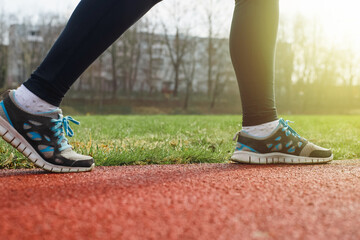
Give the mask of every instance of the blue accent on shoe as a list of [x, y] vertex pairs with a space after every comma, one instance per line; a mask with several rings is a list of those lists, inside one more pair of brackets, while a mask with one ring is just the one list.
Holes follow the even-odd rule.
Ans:
[[55, 133], [54, 136], [59, 138], [58, 139], [57, 144], [61, 145], [61, 146], [58, 151], [62, 151], [68, 148], [71, 148], [71, 145], [68, 144], [68, 140], [67, 139], [64, 135], [64, 131], [67, 136], [72, 137], [74, 134], [71, 128], [70, 127], [69, 123], [72, 122], [78, 125], [81, 123], [69, 116], [63, 117], [60, 113], [58, 119], [52, 119], [51, 122], [55, 123], [55, 126], [50, 129]]
[[291, 153], [295, 152], [295, 147], [293, 146], [292, 148], [288, 149], [288, 152]]
[[275, 141], [280, 141], [281, 140], [281, 136], [280, 136], [276, 138]]
[[42, 138], [40, 134], [36, 132], [29, 132], [30, 135], [31, 133], [31, 139], [34, 140], [41, 140]]
[[304, 144], [302, 142], [298, 142], [298, 146], [299, 148]]
[[30, 126], [31, 128], [31, 125], [27, 123], [24, 123], [24, 127], [26, 127]]
[[13, 125], [8, 114], [3, 102], [2, 100], [0, 103], [0, 104], [5, 114], [8, 121], [13, 128]]
[[239, 147], [236, 147], [236, 149], [240, 151], [245, 147], [252, 151], [253, 152], [257, 153], [257, 151], [250, 147], [239, 142], [237, 143], [241, 145], [240, 149]]
[[42, 150], [39, 151], [43, 153], [46, 152], [53, 152], [54, 151], [54, 147], [48, 146], [48, 147]]
[[292, 143], [292, 141], [291, 141], [287, 143], [286, 145], [287, 149]]
[[45, 136], [44, 136], [46, 140], [50, 142], [51, 140], [49, 137]]
[[274, 144], [267, 144], [267, 147], [270, 149], [273, 145]]
[[278, 143], [275, 147], [277, 151], [278, 150], [281, 148], [279, 148], [281, 144], [280, 142], [279, 145]]
[[237, 150], [241, 151], [244, 147], [245, 146], [240, 146], [242, 147], [236, 147], [236, 151]]

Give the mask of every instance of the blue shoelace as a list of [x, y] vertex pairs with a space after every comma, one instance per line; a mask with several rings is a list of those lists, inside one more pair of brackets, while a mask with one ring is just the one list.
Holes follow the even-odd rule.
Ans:
[[295, 123], [292, 121], [286, 120], [286, 121], [281, 118], [280, 117], [279, 121], [283, 126], [282, 131], [284, 131], [287, 137], [288, 136], [291, 134], [296, 137], [301, 138], [301, 136], [294, 130], [289, 126], [289, 123]]
[[54, 136], [59, 138], [58, 139], [57, 144], [61, 145], [61, 146], [58, 151], [62, 151], [66, 149], [71, 148], [71, 145], [68, 144], [68, 140], [67, 139], [63, 133], [67, 134], [65, 135], [71, 137], [75, 134], [71, 128], [69, 123], [72, 122], [76, 124], [77, 125], [81, 124], [79, 123], [81, 122], [77, 121], [70, 116], [63, 117], [63, 115], [59, 114], [59, 118], [57, 119], [52, 119], [51, 122], [55, 123], [55, 126], [50, 129], [55, 133]]

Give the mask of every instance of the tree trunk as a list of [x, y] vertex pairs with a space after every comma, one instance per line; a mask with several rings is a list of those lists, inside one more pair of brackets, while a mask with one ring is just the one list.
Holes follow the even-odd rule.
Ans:
[[111, 46], [111, 50], [112, 68], [112, 98], [114, 101], [117, 97], [117, 82], [116, 65], [117, 65], [116, 62], [117, 62], [116, 43], [115, 43]]
[[212, 36], [212, 32], [211, 29], [209, 33], [208, 44], [208, 76], [207, 83], [208, 87], [207, 91], [208, 97], [211, 97], [212, 89], [213, 88], [212, 83], [212, 75], [213, 59], [212, 61], [213, 55], [213, 45]]
[[174, 87], [173, 96], [176, 97], [177, 97], [178, 90], [179, 76], [179, 66], [175, 66], [174, 71], [175, 69], [175, 78]]

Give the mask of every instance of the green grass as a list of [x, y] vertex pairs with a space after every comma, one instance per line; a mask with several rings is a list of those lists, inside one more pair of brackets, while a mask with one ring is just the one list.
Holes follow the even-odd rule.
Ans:
[[[77, 151], [94, 157], [97, 165], [105, 165], [158, 164], [193, 163], [214, 163], [227, 162], [231, 155], [234, 147], [233, 136], [240, 128], [241, 116], [189, 116], [181, 115], [165, 116], [161, 115], [145, 116], [112, 116], [79, 116], [74, 118], [82, 122], [80, 126], [72, 125], [75, 135], [70, 141]], [[335, 159], [349, 159], [360, 158], [360, 116], [289, 116], [285, 118], [296, 122], [290, 125], [302, 136], [319, 145], [332, 148]], [[0, 146], [1, 159], [0, 168], [9, 168], [32, 167], [25, 158], [2, 140]]]

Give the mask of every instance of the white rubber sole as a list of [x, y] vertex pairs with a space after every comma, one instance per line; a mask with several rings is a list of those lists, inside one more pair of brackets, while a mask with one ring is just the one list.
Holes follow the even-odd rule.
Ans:
[[56, 165], [46, 162], [34, 149], [25, 139], [25, 138], [18, 133], [7, 121], [0, 116], [0, 135], [4, 140], [10, 144], [37, 166], [45, 170], [52, 172], [64, 173], [67, 172], [84, 172], [91, 171], [95, 166], [95, 164], [88, 168], [75, 167], [71, 167]]
[[261, 165], [270, 164], [316, 164], [325, 163], [329, 162], [333, 160], [333, 155], [332, 155], [328, 158], [316, 158], [296, 156], [287, 154], [280, 153], [276, 153], [260, 154], [251, 152], [241, 151], [236, 151], [231, 158], [232, 161], [241, 163], [252, 164], [263, 164]]

